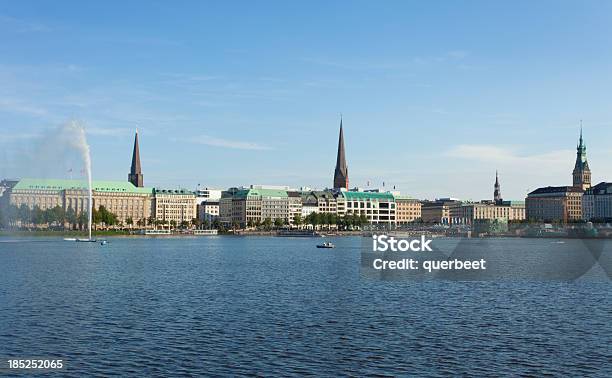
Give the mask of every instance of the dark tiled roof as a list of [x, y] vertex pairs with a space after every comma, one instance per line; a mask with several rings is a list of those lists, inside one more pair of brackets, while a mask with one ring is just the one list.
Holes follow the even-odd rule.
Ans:
[[601, 194], [612, 193], [612, 183], [606, 182], [602, 182], [598, 184], [588, 189], [587, 189], [586, 193], [591, 194]]
[[572, 192], [582, 192], [582, 189], [578, 188], [579, 187], [567, 186], [548, 186], [546, 187], [542, 187], [535, 190], [529, 193], [528, 195], [537, 194], [557, 193]]

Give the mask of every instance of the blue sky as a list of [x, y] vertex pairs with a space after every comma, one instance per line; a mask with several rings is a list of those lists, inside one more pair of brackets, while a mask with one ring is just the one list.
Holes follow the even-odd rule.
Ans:
[[1, 1], [0, 14], [0, 178], [39, 175], [66, 177], [66, 167], [80, 164], [61, 154], [57, 159], [30, 159], [61, 124], [76, 118], [85, 124], [92, 152], [94, 178], [125, 180], [129, 169], [134, 128], [139, 128], [145, 184], [166, 187], [194, 187], [197, 183], [214, 187], [260, 184], [324, 187], [331, 185], [335, 161], [339, 115], [343, 113], [350, 185], [394, 186], [418, 198], [453, 197], [476, 200], [491, 197], [495, 171], [499, 170], [504, 198], [519, 199], [540, 185], [570, 185], [580, 118], [583, 122], [588, 155], [594, 181], [612, 181], [612, 110], [610, 92], [612, 85], [612, 3], [607, 1], [419, 2], [398, 1], [220, 2], [17, 2]]

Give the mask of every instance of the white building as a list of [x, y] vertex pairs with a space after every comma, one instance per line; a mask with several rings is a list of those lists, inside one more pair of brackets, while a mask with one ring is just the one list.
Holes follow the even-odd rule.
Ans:
[[377, 224], [396, 225], [396, 206], [395, 199], [392, 193], [388, 192], [368, 192], [342, 191], [338, 197], [338, 215], [342, 216], [346, 214], [365, 215], [371, 224]]
[[603, 220], [608, 221], [612, 219], [612, 183], [602, 182], [586, 190], [582, 198], [582, 202], [583, 218], [588, 221], [593, 220]]
[[195, 191], [196, 195], [196, 200], [198, 204], [200, 204], [204, 201], [213, 200], [219, 200], [221, 197], [222, 190], [218, 189], [212, 189], [207, 187], [205, 188], [201, 188], [197, 187], [199, 188]]

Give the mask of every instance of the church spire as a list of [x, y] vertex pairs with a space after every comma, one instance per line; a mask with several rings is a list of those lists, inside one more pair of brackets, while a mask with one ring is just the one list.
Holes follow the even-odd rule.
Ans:
[[498, 174], [498, 172], [496, 169], [496, 177], [494, 187], [494, 201], [496, 204], [500, 204], [503, 200], [501, 196], [501, 191]]
[[586, 146], [583, 139], [582, 126], [582, 121], [580, 121], [580, 135], [577, 148], [577, 152], [575, 165], [574, 169], [572, 173], [573, 181], [573, 186], [580, 188], [584, 190], [588, 189], [591, 185], [591, 172], [588, 163], [586, 153]]
[[339, 189], [344, 188], [348, 190], [349, 181], [348, 178], [348, 168], [346, 162], [345, 152], [343, 131], [342, 116], [341, 117], [338, 146], [336, 167], [334, 174], [334, 189]]
[[136, 130], [134, 142], [133, 153], [130, 173], [129, 173], [128, 177], [128, 181], [132, 183], [135, 187], [143, 187], [143, 177], [141, 167], [140, 156], [139, 151], [138, 130]]

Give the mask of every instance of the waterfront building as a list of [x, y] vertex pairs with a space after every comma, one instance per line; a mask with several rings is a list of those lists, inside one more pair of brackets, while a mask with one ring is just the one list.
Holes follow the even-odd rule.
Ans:
[[339, 200], [341, 198], [345, 205], [345, 213], [338, 213], [339, 216], [353, 214], [366, 216], [370, 224], [383, 224], [391, 226], [396, 226], [396, 205], [394, 195], [388, 192], [368, 192], [346, 191], [341, 191], [338, 195]]
[[586, 190], [583, 196], [582, 202], [583, 214], [583, 219], [590, 221], [604, 221], [608, 222], [612, 221], [612, 183], [608, 182], [602, 182]]
[[463, 203], [461, 206], [461, 213], [462, 223], [470, 224], [474, 224], [479, 220], [492, 220], [519, 221], [525, 220], [525, 202], [521, 201], [505, 201], [501, 200], [500, 202], [482, 201], [478, 203]]
[[165, 224], [170, 224], [174, 222], [177, 226], [184, 222], [190, 222], [197, 217], [197, 209], [196, 196], [194, 192], [182, 189], [175, 190], [153, 189], [154, 195], [155, 218]]
[[322, 213], [327, 213], [338, 214], [337, 209], [337, 200], [335, 194], [331, 191], [311, 191], [312, 195], [313, 195], [317, 202], [318, 207], [317, 212]]
[[220, 201], [222, 194], [222, 190], [207, 188], [209, 187], [202, 188], [198, 187], [195, 192], [197, 208], [197, 217], [199, 221], [211, 223], [219, 218], [220, 206]]
[[582, 127], [581, 125], [579, 141], [577, 147], [577, 153], [575, 165], [574, 169], [572, 173], [573, 182], [573, 186], [584, 190], [588, 189], [591, 185], [591, 172], [588, 163], [586, 155], [586, 145], [583, 140], [582, 133]]
[[289, 214], [289, 224], [293, 225], [295, 217], [298, 215], [302, 218], [302, 197], [300, 192], [296, 191], [287, 191], [288, 198]]
[[220, 201], [220, 221], [227, 225], [238, 224], [242, 227], [261, 223], [268, 218], [273, 221], [277, 219], [282, 219], [285, 223], [289, 223], [289, 197], [286, 190], [273, 189], [277, 187], [270, 187], [258, 185], [251, 185], [250, 187], [237, 189], [224, 192]]
[[339, 136], [336, 165], [334, 173], [333, 188], [340, 190], [348, 190], [349, 185], [348, 170], [345, 154], [344, 140], [343, 131], [342, 119], [341, 117]]
[[210, 224], [219, 218], [220, 214], [220, 199], [216, 200], [212, 199], [214, 200], [209, 200], [203, 201], [197, 206], [198, 210], [198, 219], [202, 222], [207, 222]]
[[[572, 186], [549, 186], [539, 188], [529, 193], [526, 200], [526, 219], [536, 221], [547, 221], [570, 222], [577, 221], [583, 219], [583, 192], [591, 187], [591, 172], [588, 163], [586, 153], [586, 145], [583, 140], [582, 129], [581, 125], [577, 149], [575, 165], [572, 174]], [[585, 207], [586, 212], [591, 212], [593, 203], [588, 202]], [[587, 218], [592, 213], [587, 213]]]
[[196, 200], [198, 204], [202, 203], [203, 201], [212, 200], [218, 200], [221, 198], [222, 190], [218, 189], [214, 189], [206, 187], [204, 188], [200, 188], [199, 185], [195, 192], [196, 196]]
[[582, 220], [582, 203], [583, 191], [581, 187], [573, 186], [561, 186], [555, 187], [549, 186], [536, 189], [529, 193], [526, 199], [526, 218], [533, 221], [558, 222], [567, 222]]
[[405, 196], [397, 195], [393, 197], [395, 197], [396, 209], [396, 221], [398, 225], [410, 223], [422, 220], [421, 219], [421, 203], [419, 200]]
[[[70, 208], [77, 214], [88, 212], [88, 186], [86, 181], [78, 180], [26, 179], [19, 180], [10, 193], [10, 203], [18, 207], [24, 204], [31, 209], [38, 207], [43, 211], [58, 206], [67, 212]], [[93, 209], [99, 209], [101, 205], [116, 215], [119, 222], [125, 223], [128, 218], [132, 219], [135, 225], [139, 220], [143, 222], [150, 217], [153, 212], [153, 189], [137, 187], [128, 182], [116, 181], [92, 181], [92, 189]]]
[[464, 223], [464, 220], [461, 208], [462, 202], [459, 200], [451, 198], [443, 198], [433, 201], [423, 201], [421, 208], [421, 218], [424, 223], [429, 223], [444, 224], [448, 225], [453, 224], [459, 224]]
[[309, 215], [313, 213], [317, 213], [319, 210], [319, 204], [318, 199], [311, 190], [305, 191], [300, 192], [301, 196], [302, 208], [301, 214], [303, 219], [304, 219]]
[[138, 131], [136, 130], [134, 142], [132, 160], [130, 172], [128, 176], [128, 181], [136, 187], [143, 187], [144, 185], [143, 180], [143, 176], [141, 166], [139, 150]]
[[219, 200], [219, 220], [223, 225], [227, 226], [231, 225], [232, 221], [233, 207], [233, 194], [234, 194], [231, 190], [227, 190], [222, 192], [222, 196]]

